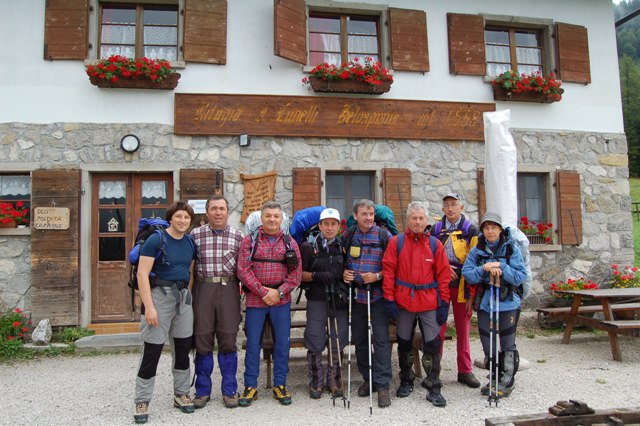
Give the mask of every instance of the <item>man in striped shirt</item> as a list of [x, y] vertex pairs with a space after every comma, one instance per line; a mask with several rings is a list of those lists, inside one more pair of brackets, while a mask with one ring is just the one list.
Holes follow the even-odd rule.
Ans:
[[237, 407], [238, 402], [236, 374], [237, 370], [237, 353], [236, 340], [241, 320], [239, 285], [236, 275], [236, 264], [242, 238], [240, 231], [228, 225], [229, 210], [227, 201], [223, 196], [211, 195], [206, 202], [206, 213], [209, 223], [192, 230], [191, 234], [197, 247], [197, 259], [195, 269], [195, 282], [193, 293], [195, 360], [195, 395], [194, 404], [195, 408], [203, 408], [210, 399], [212, 387], [211, 375], [214, 367], [213, 351], [217, 339], [218, 353], [217, 358], [222, 377], [221, 384], [224, 405], [228, 408]]
[[[386, 245], [392, 236], [389, 231], [376, 225], [374, 221], [375, 213], [375, 204], [370, 200], [363, 199], [356, 202], [354, 206], [354, 217], [357, 223], [353, 233], [347, 232], [350, 241], [343, 242], [347, 248], [347, 263], [343, 276], [344, 281], [356, 287], [356, 302], [352, 309], [352, 319], [353, 337], [356, 347], [357, 366], [364, 379], [364, 383], [358, 388], [358, 396], [365, 397], [370, 395], [369, 381], [372, 380], [372, 388], [378, 392], [378, 406], [382, 408], [390, 405], [389, 385], [392, 377], [391, 358], [391, 345], [389, 335], [389, 320], [382, 289], [382, 260]], [[369, 288], [372, 329], [372, 340], [374, 349], [372, 357], [373, 378], [369, 377], [369, 365], [368, 328], [367, 295]]]
[[261, 225], [255, 235], [246, 235], [242, 241], [238, 263], [238, 276], [246, 290], [246, 317], [245, 322], [247, 341], [244, 378], [245, 388], [238, 405], [245, 407], [250, 405], [257, 397], [257, 384], [260, 362], [260, 341], [267, 315], [269, 315], [274, 335], [274, 379], [273, 396], [283, 405], [291, 405], [291, 396], [286, 387], [289, 359], [291, 318], [290, 314], [291, 294], [300, 284], [302, 271], [299, 250], [295, 241], [288, 235], [284, 235], [280, 228], [283, 220], [281, 205], [270, 200], [261, 208]]

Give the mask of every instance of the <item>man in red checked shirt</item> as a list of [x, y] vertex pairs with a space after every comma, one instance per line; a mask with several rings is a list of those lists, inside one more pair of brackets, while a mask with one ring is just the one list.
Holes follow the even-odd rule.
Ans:
[[274, 333], [274, 378], [273, 397], [283, 405], [291, 405], [291, 396], [286, 388], [290, 343], [290, 333], [291, 319], [290, 312], [291, 294], [300, 284], [302, 271], [299, 250], [296, 242], [288, 235], [284, 235], [280, 228], [283, 220], [281, 205], [271, 200], [262, 206], [261, 219], [262, 224], [254, 235], [246, 235], [242, 242], [238, 259], [238, 277], [246, 290], [246, 307], [245, 330], [247, 338], [244, 379], [245, 389], [239, 401], [239, 406], [248, 407], [257, 397], [257, 381], [260, 363], [260, 340], [268, 313]]

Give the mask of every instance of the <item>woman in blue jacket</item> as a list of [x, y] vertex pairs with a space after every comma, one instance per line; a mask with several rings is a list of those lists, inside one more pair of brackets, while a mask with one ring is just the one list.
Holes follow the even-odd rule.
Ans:
[[[467, 282], [480, 286], [476, 294], [476, 299], [481, 298], [477, 313], [479, 331], [485, 357], [485, 366], [495, 365], [490, 358], [490, 354], [497, 354], [496, 342], [490, 342], [490, 312], [495, 312], [498, 305], [495, 300], [491, 303], [490, 299], [492, 292], [487, 290], [491, 281], [500, 281], [500, 287], [496, 289], [499, 295], [499, 326], [500, 351], [498, 357], [500, 374], [497, 398], [508, 397], [515, 386], [515, 375], [518, 369], [519, 357], [515, 342], [516, 332], [520, 311], [522, 292], [522, 284], [527, 276], [522, 254], [511, 236], [509, 228], [503, 229], [500, 215], [489, 212], [484, 215], [480, 227], [481, 235], [478, 239], [478, 244], [470, 251], [461, 271]], [[483, 395], [489, 395], [491, 381], [480, 389]], [[494, 347], [490, 350], [492, 343]]]

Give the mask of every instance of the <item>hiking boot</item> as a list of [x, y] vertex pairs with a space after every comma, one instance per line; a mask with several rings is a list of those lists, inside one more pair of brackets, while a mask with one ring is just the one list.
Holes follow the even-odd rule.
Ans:
[[322, 395], [323, 391], [321, 388], [315, 388], [309, 387], [309, 395], [311, 399], [320, 399]]
[[[370, 382], [366, 381], [358, 388], [357, 392], [358, 396], [363, 397], [368, 397], [370, 394], [369, 383]], [[373, 386], [373, 390], [375, 393], [376, 389], [376, 387], [374, 384]]]
[[273, 397], [281, 403], [279, 404], [286, 405], [290, 405], [292, 401], [291, 396], [291, 395], [288, 391], [285, 386], [274, 386], [273, 389]]
[[402, 398], [407, 397], [412, 393], [413, 389], [413, 384], [409, 383], [401, 383], [396, 392], [396, 396]]
[[194, 404], [192, 400], [188, 394], [184, 394], [182, 395], [178, 395], [174, 396], [174, 404], [173, 402], [174, 407], [178, 408], [184, 413], [193, 413], [195, 408], [194, 409]]
[[421, 386], [424, 388], [430, 391], [431, 383], [428, 378], [426, 378], [421, 382]]
[[247, 407], [251, 405], [251, 403], [257, 399], [258, 397], [258, 393], [256, 388], [252, 387], [245, 387], [243, 393], [238, 402], [239, 406], [243, 407]]
[[388, 389], [386, 388], [380, 388], [377, 390], [378, 396], [378, 406], [379, 408], [383, 408], [387, 407], [391, 405], [390, 394]]
[[135, 405], [135, 410], [134, 419], [135, 423], [139, 424], [143, 424], [147, 422], [148, 420], [149, 402], [140, 402]]
[[446, 405], [446, 401], [444, 397], [439, 393], [429, 392], [426, 397], [426, 400], [432, 403], [434, 406], [439, 407], [445, 407]]
[[480, 383], [473, 374], [474, 373], [458, 373], [457, 381], [464, 384], [469, 387], [472, 388], [476, 388], [480, 387]]
[[200, 409], [205, 407], [208, 401], [210, 401], [210, 396], [196, 396], [193, 400], [193, 404], [195, 409]]
[[223, 395], [223, 403], [226, 408], [236, 408], [239, 404], [239, 399], [237, 394], [233, 394], [235, 395], [229, 396]]

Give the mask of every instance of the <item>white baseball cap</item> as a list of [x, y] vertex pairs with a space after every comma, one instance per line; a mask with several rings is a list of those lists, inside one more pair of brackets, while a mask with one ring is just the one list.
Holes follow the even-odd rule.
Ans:
[[329, 218], [336, 219], [339, 223], [340, 221], [340, 216], [339, 212], [335, 209], [331, 208], [326, 208], [321, 212], [320, 216], [319, 221]]

